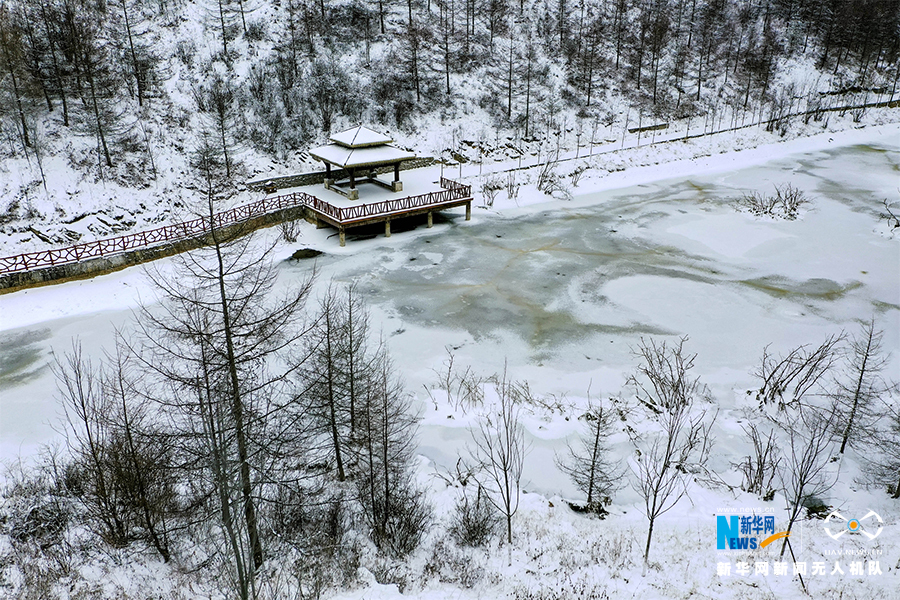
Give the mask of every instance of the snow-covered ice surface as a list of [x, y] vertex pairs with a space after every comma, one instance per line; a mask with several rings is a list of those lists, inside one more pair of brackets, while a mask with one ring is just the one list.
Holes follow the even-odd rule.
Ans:
[[[888, 374], [900, 373], [900, 237], [879, 220], [880, 200], [896, 198], [900, 177], [900, 126], [887, 125], [771, 145], [747, 151], [604, 174], [586, 174], [572, 201], [553, 200], [525, 185], [515, 203], [500, 195], [492, 210], [473, 208], [473, 221], [464, 222], [461, 210], [442, 213], [432, 230], [396, 222], [390, 239], [379, 228], [351, 231], [346, 248], [339, 248], [333, 230], [304, 227], [298, 244], [278, 246], [280, 285], [306, 278], [314, 262], [286, 260], [299, 245], [325, 251], [315, 262], [321, 287], [332, 279], [358, 282], [411, 392], [420, 399], [423, 418], [420, 430], [421, 478], [430, 487], [439, 515], [451, 508], [455, 491], [429, 473], [452, 468], [468, 440], [473, 415], [453, 410], [435, 388], [449, 346], [458, 366], [486, 375], [507, 369], [509, 378], [527, 380], [537, 394], [555, 394], [571, 406], [567, 413], [535, 410], [524, 418], [532, 449], [525, 469], [526, 491], [515, 525], [518, 535], [512, 567], [505, 567], [505, 551], [480, 560], [491, 574], [472, 589], [436, 578], [404, 590], [403, 598], [489, 598], [516, 593], [523, 597], [552, 597], [552, 590], [605, 589], [608, 598], [741, 597], [801, 598], [800, 586], [791, 577], [716, 577], [715, 514], [718, 507], [782, 506], [740, 493], [694, 486], [690, 496], [660, 520], [648, 578], [640, 577], [639, 559], [646, 528], [635, 493], [626, 487], [615, 497], [609, 518], [602, 522], [574, 515], [561, 500], [578, 494], [553, 464], [554, 455], [577, 430], [588, 389], [593, 397], [619, 394], [636, 361], [631, 352], [641, 337], [689, 338], [687, 350], [698, 353], [696, 371], [709, 386], [720, 410], [711, 465], [729, 485], [741, 483], [732, 465], [747, 449], [736, 421], [752, 379], [749, 374], [768, 343], [776, 354], [805, 343], [815, 344], [874, 315], [892, 357]], [[139, 298], [153, 298], [139, 268], [105, 276], [0, 296], [0, 456], [34, 455], [39, 445], [55, 439], [54, 382], [49, 369], [52, 353], [66, 351], [76, 335], [90, 355], [112, 346], [113, 329], [127, 323]], [[806, 524], [803, 554], [808, 561], [827, 561], [826, 575], [807, 578], [812, 597], [895, 598], [900, 585], [900, 504], [854, 483], [855, 459], [851, 454], [826, 502], [854, 514], [873, 509], [886, 519], [885, 532], [873, 543], [883, 576], [829, 576], [835, 559], [822, 554], [841, 546], [824, 535], [819, 521]], [[770, 192], [786, 182], [802, 189], [812, 200], [795, 222], [762, 218], [736, 211], [736, 200], [744, 191]], [[401, 597], [397, 587], [374, 584], [336, 596], [345, 599]], [[622, 457], [630, 451], [623, 433], [611, 441]], [[756, 560], [775, 560], [761, 552]]]

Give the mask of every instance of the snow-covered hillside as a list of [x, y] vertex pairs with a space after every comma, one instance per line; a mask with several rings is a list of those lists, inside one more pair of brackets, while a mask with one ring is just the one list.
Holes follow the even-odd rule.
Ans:
[[[552, 199], [527, 183], [512, 200], [502, 190], [492, 208], [476, 209], [471, 223], [456, 217], [386, 238], [363, 235], [339, 249], [330, 230], [302, 229], [301, 245], [326, 251], [317, 260], [319, 296], [330, 283], [357, 283], [421, 412], [414, 473], [435, 514], [418, 549], [404, 561], [386, 560], [355, 528], [344, 543], [359, 553], [346, 560], [348, 582], [325, 593], [332, 598], [684, 598], [806, 597], [793, 563], [805, 564], [804, 584], [813, 598], [892, 599], [899, 575], [898, 505], [883, 486], [869, 485], [867, 460], [878, 454], [864, 439], [841, 456], [834, 445], [823, 455], [829, 487], [817, 497], [848, 519], [862, 519], [872, 510], [885, 522], [877, 539], [848, 534], [832, 540], [844, 521], [801, 517], [794, 530], [794, 560], [779, 557], [780, 544], [745, 552], [718, 550], [718, 515], [772, 515], [776, 532], [785, 529], [787, 497], [779, 488], [769, 500], [744, 490], [740, 462], [753, 448], [744, 426], [768, 422], [757, 411], [758, 369], [765, 345], [776, 356], [806, 343], [814, 347], [842, 330], [858, 336], [861, 322], [874, 316], [882, 337], [886, 378], [900, 368], [900, 256], [897, 233], [879, 214], [879, 200], [894, 190], [900, 149], [896, 124], [776, 143], [745, 151], [585, 175], [571, 200]], [[36, 455], [40, 444], [59, 438], [49, 425], [58, 411], [48, 365], [52, 353], [66, 351], [75, 335], [92, 358], [113, 344], [113, 328], [132, 321], [132, 309], [155, 294], [139, 269], [2, 296], [4, 363], [16, 366], [3, 379], [3, 456]], [[656, 522], [647, 576], [641, 574], [647, 527], [644, 504], [634, 486], [638, 465], [634, 439], [657, 430], [627, 381], [640, 361], [633, 353], [642, 339], [672, 342], [687, 335], [686, 350], [697, 355], [693, 372], [709, 389], [709, 400], [699, 400], [695, 409], [717, 415], [706, 471], [692, 474], [686, 496]], [[75, 527], [64, 534], [68, 560], [5, 537], [7, 589], [16, 595], [31, 584], [37, 595], [228, 597], [218, 570], [196, 568], [208, 547], [185, 540], [174, 563], [165, 565], [141, 544], [97, 550], [88, 531]], [[499, 534], [483, 548], [466, 548], [449, 532], [459, 499], [475, 491], [458, 459], [469, 457], [480, 415], [494, 412], [497, 398], [487, 386], [482, 406], [463, 399], [460, 384], [505, 371], [509, 379], [528, 383], [531, 394], [522, 407], [522, 422], [529, 445], [511, 551]], [[618, 398], [629, 411], [606, 439], [613, 460], [621, 461], [622, 478], [603, 519], [574, 512], [567, 502], [584, 503], [585, 497], [554, 464], [586, 424], [589, 395], [592, 403]], [[260, 578], [272, 598], [297, 597], [299, 580], [312, 592], [308, 558], [276, 544]], [[740, 207], [739, 196], [751, 191], [768, 193], [789, 182], [810, 198], [796, 220], [755, 216]], [[276, 251], [280, 290], [288, 289], [310, 272], [310, 262], [287, 260], [299, 244], [280, 242]], [[4, 504], [13, 523], [48, 497], [21, 487]], [[817, 387], [806, 400], [814, 406], [828, 402]], [[871, 435], [890, 424], [885, 420], [865, 430]], [[886, 407], [897, 407], [896, 395], [885, 395]], [[422, 176], [436, 178], [439, 165]]]
[[[360, 122], [388, 131], [402, 146], [455, 163], [464, 160], [463, 176], [483, 175], [491, 163], [552, 162], [561, 156], [590, 154], [599, 145], [624, 145], [763, 122], [767, 140], [896, 119], [895, 111], [820, 112], [831, 107], [865, 105], [895, 98], [897, 74], [896, 14], [890, 2], [838, 3], [825, 9], [819, 2], [608, 2], [422, 2], [368, 4], [354, 0], [263, 2], [244, 1], [82, 2], [8, 2], [0, 13], [5, 53], [0, 72], [0, 174], [0, 252], [6, 255], [82, 242], [191, 218], [202, 195], [203, 177], [196, 170], [196, 157], [204, 148], [216, 157], [222, 206], [247, 201], [246, 180], [318, 169], [305, 151], [331, 133]], [[662, 158], [698, 156], [762, 141], [755, 132], [654, 151]], [[590, 168], [615, 168], [658, 161], [645, 155], [588, 162]], [[668, 130], [628, 134], [630, 130], [664, 123]]]

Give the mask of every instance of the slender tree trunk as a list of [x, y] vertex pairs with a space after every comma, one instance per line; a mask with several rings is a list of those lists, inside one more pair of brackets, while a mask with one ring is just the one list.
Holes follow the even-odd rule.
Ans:
[[332, 340], [333, 333], [331, 322], [331, 304], [325, 312], [326, 326], [326, 341], [327, 363], [326, 381], [327, 385], [328, 403], [330, 427], [338, 472], [338, 478], [342, 483], [346, 479], [341, 450], [340, 438], [337, 425], [338, 421], [336, 402], [335, 378], [334, 351]]
[[587, 501], [589, 506], [593, 503], [593, 491], [596, 475], [596, 467], [600, 452], [601, 432], [602, 427], [598, 416], [598, 421], [594, 425], [594, 440], [592, 450], [590, 468], [590, 473], [588, 487], [588, 494]]
[[22, 131], [22, 140], [25, 147], [31, 147], [25, 115], [21, 100], [21, 96], [10, 51], [7, 42], [7, 31], [3, 29], [0, 33], [3, 39], [0, 39], [0, 46], [2, 46], [4, 52], [4, 56], [8, 72], [10, 73], [16, 105], [20, 120]]
[[[252, 493], [252, 483], [246, 437], [243, 399], [240, 390], [240, 382], [235, 354], [229, 302], [225, 286], [225, 263], [221, 250], [221, 246], [213, 220], [215, 215], [211, 193], [208, 198], [210, 217], [210, 232], [215, 248], [218, 272], [219, 299], [221, 304], [223, 332], [226, 344], [226, 354], [231, 387], [231, 411], [234, 422], [244, 508], [244, 512], [255, 569], [262, 567], [264, 555], [258, 529], [256, 511]], [[210, 187], [212, 182], [208, 180]]]
[[853, 395], [851, 411], [845, 428], [842, 435], [842, 441], [840, 449], [840, 454], [844, 453], [851, 433], [858, 408], [866, 371], [868, 361], [871, 353], [874, 333], [874, 322], [867, 332], [866, 348], [862, 356], [862, 362]]
[[49, 22], [44, 2], [41, 2], [41, 11], [45, 34], [47, 37], [50, 48], [50, 53], [54, 70], [54, 76], [59, 89], [63, 108], [63, 119], [65, 127], [69, 127], [69, 118], [67, 100], [65, 89], [62, 79], [61, 72], [56, 54], [56, 47], [55, 36], [50, 33]]
[[143, 106], [143, 98], [144, 92], [142, 79], [135, 50], [127, 5], [127, 0], [121, 0], [129, 47], [132, 63], [133, 72], [135, 77], [136, 83], [137, 94], [139, 106]]
[[227, 36], [226, 32], [225, 13], [224, 4], [225, 0], [218, 0], [219, 15], [220, 27], [221, 31], [223, 48], [223, 52], [227, 60], [228, 53]]
[[213, 387], [207, 367], [209, 363], [206, 353], [205, 342], [202, 346], [204, 383], [202, 388], [198, 389], [199, 401], [202, 415], [205, 405], [207, 417], [204, 421], [205, 434], [210, 444], [211, 469], [216, 480], [216, 486], [223, 526], [235, 560], [239, 591], [242, 600], [250, 600], [250, 593], [247, 579], [247, 575], [231, 509], [231, 501], [228, 495], [230, 484], [222, 462], [225, 452], [222, 446], [221, 435], [217, 426], [217, 417], [213, 407], [217, 404], [210, 398], [204, 399], [204, 393], [208, 394]]
[[508, 65], [507, 92], [508, 99], [507, 116], [507, 120], [511, 119], [512, 92], [513, 70], [513, 55], [514, 47], [512, 35], [510, 35], [510, 48]]
[[383, 514], [382, 517], [383, 521], [382, 530], [386, 536], [388, 532], [388, 521], [392, 510], [391, 501], [390, 485], [391, 479], [389, 471], [389, 458], [388, 454], [389, 444], [389, 438], [388, 434], [389, 424], [389, 413], [388, 400], [389, 387], [387, 379], [387, 373], [382, 374], [383, 379], [382, 383], [384, 389], [382, 395], [382, 452], [384, 488]]
[[107, 167], [112, 168], [113, 165], [107, 144], [99, 108], [94, 81], [93, 75], [89, 72], [86, 76], [88, 81], [97, 130], [98, 138]]
[[226, 177], [231, 178], [231, 166], [226, 137], [227, 129], [226, 119], [223, 111], [219, 116], [218, 120], [219, 122], [220, 137], [225, 165], [226, 171]]
[[642, 576], [646, 576], [649, 564], [649, 551], [651, 546], [652, 536], [653, 531], [655, 522], [655, 518], [651, 517], [649, 520], [649, 525], [647, 538], [644, 555], [643, 559]]

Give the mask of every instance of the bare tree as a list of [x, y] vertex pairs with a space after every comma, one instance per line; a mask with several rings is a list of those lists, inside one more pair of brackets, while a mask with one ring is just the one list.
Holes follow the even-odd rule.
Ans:
[[111, 410], [107, 418], [114, 435], [112, 444], [115, 449], [115, 479], [123, 489], [126, 501], [135, 514], [134, 520], [142, 527], [146, 539], [159, 553], [165, 562], [169, 562], [171, 555], [169, 536], [171, 515], [177, 514], [173, 455], [165, 432], [152, 418], [146, 395], [136, 389], [138, 374], [134, 372], [134, 361], [127, 346], [119, 339], [114, 355], [108, 357], [101, 381], [103, 393], [111, 404]]
[[876, 427], [870, 431], [870, 435], [866, 439], [866, 451], [863, 455], [863, 463], [865, 467], [866, 478], [869, 482], [879, 486], [883, 486], [894, 499], [900, 498], [900, 407], [894, 399], [884, 400], [882, 406], [883, 416]]
[[321, 436], [325, 440], [322, 444], [329, 463], [333, 463], [339, 481], [343, 482], [347, 477], [345, 465], [352, 415], [348, 413], [347, 385], [344, 364], [345, 324], [334, 285], [330, 285], [319, 301], [319, 313], [304, 343], [304, 360], [298, 372], [301, 389], [299, 395], [303, 398]]
[[134, 380], [127, 351], [121, 344], [102, 368], [96, 368], [82, 353], [80, 343], [74, 342], [72, 351], [57, 361], [54, 368], [64, 409], [64, 433], [75, 460], [73, 469], [80, 484], [74, 487], [100, 537], [109, 543], [118, 546], [140, 538], [149, 542], [167, 563], [171, 556], [168, 536], [170, 516], [176, 513], [172, 454], [164, 436], [150, 419], [146, 399], [134, 389]]
[[22, 139], [23, 146], [27, 148], [31, 145], [23, 103], [22, 77], [20, 73], [24, 68], [23, 49], [20, 37], [12, 26], [12, 16], [4, 3], [0, 8], [0, 56], [4, 69], [10, 78], [13, 94], [21, 128], [19, 132]]
[[235, 163], [236, 145], [234, 132], [237, 128], [236, 91], [232, 82], [216, 73], [210, 82], [205, 86], [194, 92], [194, 98], [199, 110], [206, 115], [212, 129], [215, 133], [223, 160], [225, 178], [230, 179], [237, 165]]
[[619, 463], [611, 459], [608, 438], [613, 433], [618, 414], [599, 400], [597, 403], [590, 402], [587, 410], [583, 416], [585, 423], [576, 448], [569, 445], [566, 458], [556, 457], [556, 463], [561, 470], [570, 476], [574, 483], [587, 497], [587, 511], [599, 511], [612, 493], [620, 487], [621, 473]]
[[[792, 558], [796, 561], [789, 537], [804, 508], [815, 498], [827, 491], [836, 483], [837, 476], [830, 471], [833, 444], [834, 410], [826, 411], [808, 407], [781, 410], [775, 423], [781, 432], [780, 441], [782, 460], [777, 473], [780, 489], [784, 497], [788, 514], [788, 536], [784, 540], [780, 554], [782, 558], [786, 550], [790, 550]], [[805, 586], [801, 576], [801, 585]]]
[[477, 429], [473, 433], [474, 448], [469, 452], [479, 467], [484, 480], [480, 482], [489, 492], [488, 498], [502, 515], [506, 522], [509, 563], [512, 564], [512, 519], [518, 510], [520, 494], [520, 487], [525, 457], [530, 449], [525, 440], [525, 432], [520, 420], [520, 409], [515, 400], [512, 383], [506, 379], [506, 370], [494, 385], [497, 396], [497, 402], [494, 412], [486, 412], [478, 421]]
[[362, 395], [354, 444], [358, 459], [358, 470], [356, 480], [357, 493], [372, 539], [378, 548], [395, 557], [407, 556], [418, 545], [431, 514], [423, 495], [413, 482], [412, 461], [414, 451], [417, 417], [411, 412], [410, 397], [404, 390], [382, 342], [376, 350], [368, 372], [369, 380]]
[[841, 442], [840, 453], [844, 453], [847, 446], [860, 441], [860, 432], [869, 430], [880, 415], [876, 412], [878, 400], [897, 388], [896, 384], [892, 385], [886, 382], [880, 375], [887, 364], [889, 356], [882, 354], [882, 342], [883, 332], [875, 328], [874, 317], [863, 325], [860, 335], [850, 338], [850, 355], [847, 363], [843, 370], [843, 377], [836, 378], [830, 394], [837, 406], [837, 423]]
[[196, 166], [205, 180], [210, 246], [175, 258], [175, 275], [169, 275], [151, 267], [147, 270], [158, 292], [159, 306], [144, 306], [140, 312], [141, 364], [155, 375], [159, 383], [155, 398], [168, 418], [186, 467], [196, 470], [191, 482], [218, 512], [238, 595], [245, 600], [255, 595], [255, 574], [264, 561], [264, 548], [259, 519], [259, 504], [266, 495], [273, 462], [281, 458], [280, 448], [274, 448], [284, 430], [282, 415], [288, 415], [293, 399], [286, 388], [287, 371], [275, 368], [275, 357], [294, 345], [304, 332], [298, 314], [306, 299], [311, 279], [277, 299], [272, 293], [277, 275], [264, 249], [261, 254], [252, 236], [241, 236], [242, 230], [215, 228], [214, 203], [219, 192], [218, 175], [223, 166], [208, 143], [197, 149]]
[[654, 526], [659, 517], [673, 508], [688, 492], [689, 485], [695, 474], [704, 471], [712, 441], [710, 431], [716, 415], [709, 417], [705, 409], [695, 410], [695, 402], [709, 402], [708, 390], [699, 380], [688, 375], [696, 355], [686, 355], [684, 351], [685, 338], [681, 338], [671, 349], [664, 343], [641, 340], [636, 353], [642, 362], [628, 381], [636, 390], [637, 399], [649, 419], [656, 422], [656, 430], [635, 439], [637, 454], [634, 487], [644, 501], [645, 513], [649, 523], [644, 555], [643, 575], [646, 575]]
[[86, 487], [83, 496], [90, 517], [98, 526], [98, 532], [103, 539], [114, 545], [123, 545], [128, 541], [129, 524], [121, 503], [118, 489], [111, 480], [108, 465], [111, 435], [105, 418], [112, 408], [103, 393], [100, 373], [90, 360], [83, 356], [80, 344], [76, 340], [71, 351], [62, 359], [57, 358], [54, 368], [63, 409], [66, 442], [85, 476]]

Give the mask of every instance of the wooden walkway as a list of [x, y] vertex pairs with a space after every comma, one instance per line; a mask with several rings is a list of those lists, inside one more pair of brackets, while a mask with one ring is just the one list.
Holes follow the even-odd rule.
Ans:
[[338, 207], [309, 194], [301, 192], [269, 197], [216, 214], [212, 217], [203, 217], [142, 232], [56, 249], [38, 251], [0, 258], [0, 275], [30, 271], [48, 267], [69, 264], [206, 236], [212, 230], [237, 224], [277, 211], [293, 208], [305, 208], [307, 218], [319, 226], [330, 225], [339, 229], [341, 246], [345, 245], [345, 232], [348, 228], [378, 222], [386, 222], [386, 235], [390, 235], [390, 220], [427, 212], [429, 228], [432, 212], [465, 205], [467, 221], [471, 213], [471, 187], [442, 177], [440, 183], [442, 190], [421, 195], [347, 207]]

